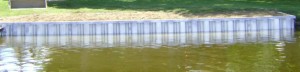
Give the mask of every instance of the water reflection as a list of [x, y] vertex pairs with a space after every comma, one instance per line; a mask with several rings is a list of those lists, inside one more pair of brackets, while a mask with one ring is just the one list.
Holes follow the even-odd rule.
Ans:
[[232, 72], [273, 72], [282, 71], [295, 72], [299, 71], [299, 47], [299, 38], [294, 38], [298, 36], [298, 34], [294, 35], [293, 31], [277, 31], [276, 30], [269, 32], [247, 32], [225, 33], [216, 33], [198, 34], [196, 33], [186, 34], [146, 35], [117, 35], [119, 36], [111, 35], [91, 35], [87, 36], [83, 35], [73, 36], [9, 36], [1, 38], [0, 59], [0, 71], [16, 72], [20, 71], [27, 72], [43, 71], [64, 72], [123, 72], [174, 72], [217, 72], [221, 71]]
[[200, 33], [193, 33], [171, 34], [149, 34], [141, 35], [137, 34], [133, 35], [80, 35], [68, 36], [64, 35], [60, 36], [52, 36], [54, 35], [46, 36], [6, 36], [5, 39], [5, 45], [7, 45], [11, 47], [21, 47], [25, 46], [42, 47], [44, 46], [49, 47], [70, 47], [93, 48], [101, 48], [114, 47], [118, 46], [121, 47], [145, 47], [158, 48], [165, 45], [168, 46], [175, 46], [190, 45], [213, 44], [232, 44], [237, 43], [260, 42], [268, 42], [273, 41], [277, 42], [284, 41], [293, 41], [293, 30], [269, 30], [265, 31], [250, 31], [226, 32], [222, 32]]
[[[0, 53], [0, 71], [3, 72], [21, 72], [19, 71], [28, 72], [35, 72], [39, 70], [43, 69], [43, 63], [48, 59], [44, 56], [48, 55], [47, 52], [47, 51], [49, 51], [44, 48], [33, 48], [28, 46], [18, 47], [9, 47], [4, 44], [1, 44]], [[0, 39], [3, 41], [3, 38]]]

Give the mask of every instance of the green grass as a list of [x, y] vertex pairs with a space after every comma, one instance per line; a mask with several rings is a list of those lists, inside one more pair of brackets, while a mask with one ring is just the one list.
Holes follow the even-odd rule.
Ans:
[[[295, 15], [300, 18], [300, 1], [296, 0], [67, 0], [59, 2], [48, 2], [48, 8], [46, 9], [37, 9], [15, 10], [10, 10], [8, 7], [8, 2], [5, 0], [0, 0], [0, 16], [5, 17], [10, 16], [25, 15], [29, 14], [52, 13], [58, 13], [81, 12], [101, 12], [124, 11], [167, 11], [176, 12], [186, 14], [193, 14], [218, 13], [223, 12], [246, 11], [257, 11], [266, 10], [279, 11]], [[297, 20], [300, 21], [300, 19]]]

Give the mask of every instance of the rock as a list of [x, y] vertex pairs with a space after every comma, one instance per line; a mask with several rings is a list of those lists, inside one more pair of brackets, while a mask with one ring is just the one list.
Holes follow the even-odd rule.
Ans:
[[296, 25], [300, 25], [300, 22], [296, 22]]

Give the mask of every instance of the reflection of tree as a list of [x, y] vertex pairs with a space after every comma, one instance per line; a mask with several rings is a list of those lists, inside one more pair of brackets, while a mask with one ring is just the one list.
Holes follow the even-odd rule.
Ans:
[[275, 46], [271, 44], [237, 44], [230, 46], [228, 51], [227, 58], [228, 58], [227, 71], [232, 72], [278, 72], [281, 66], [281, 63], [279, 59], [280, 57], [279, 52], [277, 51]]

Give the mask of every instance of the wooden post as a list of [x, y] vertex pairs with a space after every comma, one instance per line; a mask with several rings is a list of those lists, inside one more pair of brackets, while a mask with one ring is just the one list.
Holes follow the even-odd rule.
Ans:
[[4, 32], [4, 26], [2, 25], [0, 25], [0, 36], [3, 36]]

